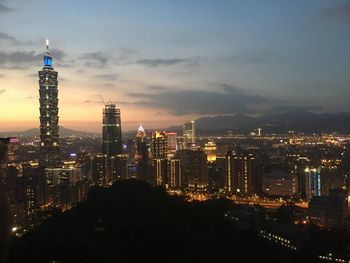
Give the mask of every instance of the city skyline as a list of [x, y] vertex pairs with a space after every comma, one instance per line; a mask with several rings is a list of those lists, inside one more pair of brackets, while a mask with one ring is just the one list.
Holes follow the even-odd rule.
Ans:
[[[129, 3], [117, 1], [105, 1], [101, 5], [93, 1], [75, 2], [8, 1], [0, 0], [0, 23], [7, 26], [0, 29], [0, 124], [2, 131], [19, 130], [38, 127], [37, 96], [37, 73], [44, 51], [44, 42], [47, 37], [51, 40], [54, 66], [60, 73], [60, 125], [69, 128], [96, 132], [100, 131], [102, 105], [98, 95], [117, 104], [123, 113], [122, 120], [124, 130], [136, 129], [141, 121], [146, 129], [173, 126], [202, 116], [223, 115], [242, 113], [254, 115], [282, 108], [286, 109], [301, 108], [318, 112], [350, 112], [347, 100], [350, 82], [347, 71], [350, 62], [347, 50], [350, 38], [348, 32], [350, 6], [347, 1], [299, 1], [291, 3], [282, 3], [275, 1], [244, 3], [240, 1], [219, 1], [214, 3], [209, 1], [184, 1], [180, 3], [173, 1], [155, 1], [152, 6], [135, 0]], [[54, 12], [42, 12], [48, 4]]]

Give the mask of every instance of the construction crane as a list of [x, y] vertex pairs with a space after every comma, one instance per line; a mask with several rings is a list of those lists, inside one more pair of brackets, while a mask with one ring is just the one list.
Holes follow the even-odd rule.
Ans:
[[103, 98], [101, 94], [99, 94], [99, 96], [101, 100], [102, 103], [106, 106], [108, 105], [106, 104], [104, 99]]

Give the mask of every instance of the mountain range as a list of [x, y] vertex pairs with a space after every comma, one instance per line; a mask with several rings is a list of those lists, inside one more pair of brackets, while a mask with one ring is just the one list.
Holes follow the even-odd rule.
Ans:
[[[346, 134], [350, 133], [350, 113], [325, 113], [319, 114], [303, 110], [296, 110], [282, 113], [270, 113], [255, 117], [243, 114], [240, 114], [225, 116], [203, 117], [196, 120], [196, 130], [197, 134], [220, 134], [225, 133], [229, 130], [245, 133], [250, 132], [258, 128], [262, 128], [263, 133], [285, 133], [292, 130], [296, 132], [302, 132], [306, 134], [320, 133], [325, 132], [325, 133], [336, 132]], [[174, 126], [165, 130], [182, 131], [182, 126]]]
[[[18, 137], [30, 137], [39, 136], [40, 133], [39, 128], [33, 128], [27, 130], [21, 131], [17, 131], [1, 132], [0, 130], [0, 137], [13, 137], [11, 136]], [[70, 129], [65, 128], [61, 126], [59, 130], [60, 137], [65, 137], [72, 136], [76, 137], [93, 136], [100, 136], [96, 133], [82, 131], [78, 131]]]
[[[350, 134], [350, 113], [324, 113], [320, 114], [302, 110], [295, 110], [281, 113], [267, 113], [257, 117], [253, 117], [245, 114], [240, 114], [221, 116], [207, 117], [203, 117], [196, 120], [196, 133], [202, 135], [210, 135], [223, 134], [230, 130], [236, 133], [248, 133], [258, 128], [262, 128], [262, 132], [266, 134], [277, 133], [286, 133], [289, 131], [302, 132], [306, 134], [321, 133], [328, 133], [335, 132], [345, 134]], [[21, 137], [30, 137], [39, 136], [39, 128], [35, 128], [22, 131], [0, 132], [0, 137], [14, 136]], [[74, 136], [78, 137], [87, 136], [101, 136], [97, 133], [73, 130], [61, 127], [59, 132], [61, 137]], [[173, 126], [165, 129], [157, 129], [161, 130], [182, 132], [182, 126]], [[122, 134], [130, 137], [134, 135], [136, 131], [127, 131]]]

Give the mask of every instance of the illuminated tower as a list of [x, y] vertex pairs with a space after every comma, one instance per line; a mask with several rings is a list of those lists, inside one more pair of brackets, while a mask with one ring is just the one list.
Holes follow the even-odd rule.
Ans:
[[45, 66], [38, 72], [39, 76], [39, 80], [40, 124], [40, 135], [41, 145], [39, 161], [40, 165], [49, 168], [60, 166], [59, 134], [59, 130], [58, 121], [59, 121], [58, 112], [58, 72], [53, 69], [52, 58], [49, 49], [49, 43], [47, 39], [46, 44], [47, 49], [43, 61]]
[[167, 156], [168, 150], [168, 142], [166, 133], [164, 132], [155, 131], [152, 135], [151, 142], [151, 150], [152, 158], [164, 158], [164, 160]]
[[314, 196], [321, 196], [321, 169], [320, 167], [316, 168], [312, 168], [306, 167], [305, 171], [304, 169], [306, 184], [306, 194], [308, 199], [310, 199]]
[[226, 155], [225, 168], [225, 176], [226, 190], [228, 193], [240, 195], [249, 195], [255, 192], [256, 165], [255, 157], [251, 154], [239, 154], [229, 153]]
[[140, 122], [140, 125], [137, 131], [136, 135], [137, 141], [144, 142], [144, 139], [146, 135], [145, 131]]
[[191, 121], [183, 124], [183, 138], [184, 148], [187, 149], [192, 149], [195, 144], [195, 121]]
[[144, 129], [141, 124], [140, 125], [137, 131], [136, 136], [137, 150], [136, 157], [135, 162], [136, 160], [137, 178], [140, 180], [146, 181], [150, 179], [149, 176], [148, 168], [149, 158], [149, 147], [146, 141], [146, 133]]
[[120, 110], [121, 109], [117, 109], [115, 104], [111, 103], [107, 103], [103, 111], [103, 119], [102, 142], [102, 153], [110, 156], [119, 154], [123, 154], [122, 147], [121, 123]]

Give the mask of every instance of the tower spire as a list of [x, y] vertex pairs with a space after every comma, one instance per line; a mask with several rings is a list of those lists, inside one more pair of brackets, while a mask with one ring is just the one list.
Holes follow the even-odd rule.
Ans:
[[49, 41], [50, 40], [46, 39], [46, 53], [49, 54], [50, 54], [49, 47]]

